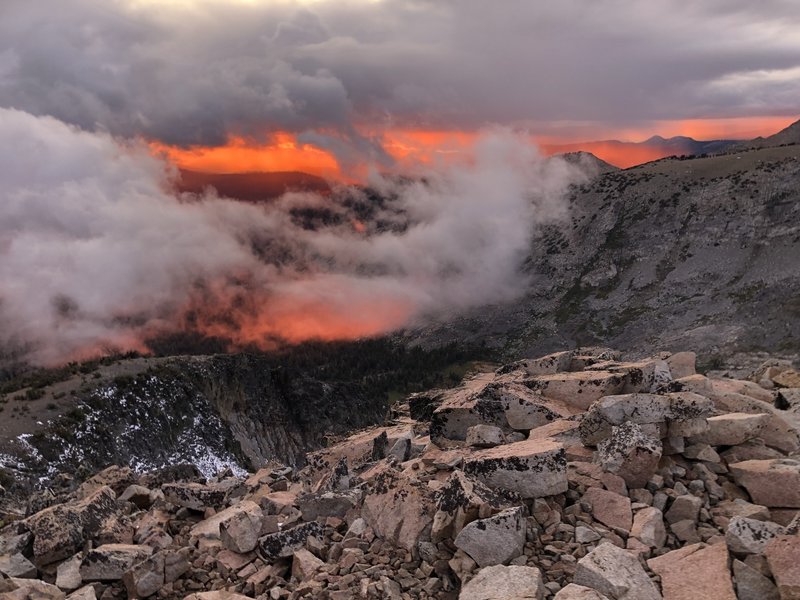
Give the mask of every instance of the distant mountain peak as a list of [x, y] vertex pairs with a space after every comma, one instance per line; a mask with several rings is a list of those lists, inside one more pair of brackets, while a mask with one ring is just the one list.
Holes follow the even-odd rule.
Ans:
[[753, 148], [761, 148], [772, 147], [795, 144], [800, 144], [800, 120], [797, 120], [778, 132], [768, 137], [758, 137], [735, 148], [737, 150]]
[[572, 152], [567, 152], [560, 155], [564, 160], [570, 163], [578, 165], [593, 174], [598, 174], [619, 170], [617, 167], [601, 159], [594, 154], [587, 151], [579, 150]]

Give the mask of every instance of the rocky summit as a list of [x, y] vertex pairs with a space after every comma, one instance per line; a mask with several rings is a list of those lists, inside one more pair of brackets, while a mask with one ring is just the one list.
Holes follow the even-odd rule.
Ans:
[[791, 364], [771, 362], [746, 379], [710, 378], [695, 372], [695, 354], [684, 352], [628, 361], [610, 349], [591, 348], [520, 361], [467, 378], [458, 388], [417, 393], [394, 405], [387, 423], [353, 434], [308, 455], [302, 468], [266, 462], [254, 473], [239, 476], [228, 470], [207, 478], [188, 464], [141, 472], [114, 464], [82, 481], [66, 473], [55, 474], [49, 486], [25, 498], [6, 493], [0, 541], [0, 596], [5, 600], [102, 600], [152, 598], [199, 600], [379, 599], [542, 600], [788, 600], [800, 598], [800, 434], [800, 390]]

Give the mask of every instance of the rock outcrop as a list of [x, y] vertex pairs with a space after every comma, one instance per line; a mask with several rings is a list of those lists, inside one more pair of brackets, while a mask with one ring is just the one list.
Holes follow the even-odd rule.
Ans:
[[[693, 360], [677, 355], [620, 363], [617, 353], [599, 349], [521, 361], [467, 381], [460, 389], [427, 393], [427, 409], [412, 419], [407, 402], [395, 406], [393, 422], [356, 433], [309, 455], [301, 470], [275, 463], [246, 476], [225, 471], [206, 479], [193, 469], [148, 474], [113, 466], [82, 482], [64, 472], [38, 502], [28, 502], [29, 514], [0, 528], [0, 593], [13, 600], [116, 600], [140, 598], [215, 600], [376, 599], [522, 600], [681, 600], [695, 598], [787, 600], [800, 597], [796, 556], [800, 549], [800, 461], [790, 448], [796, 432], [790, 417], [782, 430], [768, 429], [771, 416], [780, 389], [737, 380], [712, 380], [693, 373]], [[766, 409], [744, 413], [730, 401], [735, 393]], [[762, 383], [773, 370], [758, 374]]]

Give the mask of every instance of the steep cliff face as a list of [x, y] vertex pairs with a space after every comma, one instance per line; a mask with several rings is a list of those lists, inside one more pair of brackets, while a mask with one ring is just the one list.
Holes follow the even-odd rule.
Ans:
[[388, 412], [388, 401], [383, 398], [376, 398], [360, 386], [346, 382], [327, 382], [299, 373], [290, 373], [280, 367], [276, 368], [263, 357], [256, 355], [217, 355], [193, 361], [198, 370], [190, 369], [191, 377], [230, 431], [245, 457], [255, 464], [260, 464], [267, 460], [276, 459], [292, 464], [301, 464], [309, 447], [320, 447], [328, 436], [342, 435], [354, 429], [380, 422]]
[[266, 357], [254, 355], [217, 355], [205, 357], [181, 357], [151, 361], [150, 367], [135, 374], [118, 376], [83, 388], [73, 397], [70, 408], [32, 433], [23, 434], [6, 445], [3, 463], [40, 476], [63, 471], [92, 470], [108, 464], [129, 464], [139, 471], [182, 462], [195, 463], [205, 474], [212, 474], [227, 466], [239, 471], [275, 459], [291, 464], [302, 464], [306, 450], [323, 446], [326, 435], [337, 435], [381, 421], [387, 411], [386, 399], [370, 397], [359, 386], [349, 383], [325, 383], [307, 376], [278, 369]]
[[581, 344], [607, 344], [634, 350], [650, 346], [724, 353], [762, 350], [796, 352], [800, 344], [800, 201], [800, 146], [786, 146], [690, 160], [667, 159], [630, 169], [602, 174], [570, 195], [570, 219], [550, 228], [535, 241], [526, 268], [532, 280], [528, 294], [516, 304], [477, 312], [468, 319], [416, 334], [426, 341], [487, 336], [510, 357]]

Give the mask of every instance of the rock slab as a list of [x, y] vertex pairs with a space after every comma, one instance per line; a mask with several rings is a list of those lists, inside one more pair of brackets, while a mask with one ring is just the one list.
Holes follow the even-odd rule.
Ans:
[[459, 600], [543, 600], [545, 591], [542, 575], [537, 568], [524, 566], [507, 566], [497, 565], [483, 568], [462, 589], [459, 596]]
[[648, 566], [660, 577], [664, 600], [695, 600], [701, 598], [708, 600], [737, 600], [728, 566], [729, 558], [727, 547], [723, 544], [716, 544], [709, 546], [702, 544], [694, 544], [670, 552], [648, 561]]

